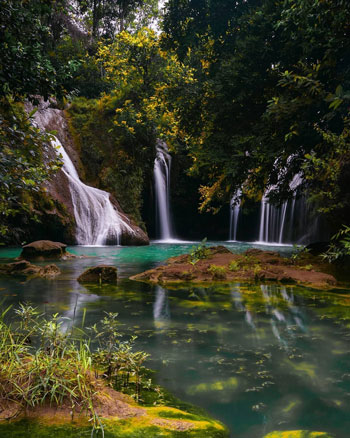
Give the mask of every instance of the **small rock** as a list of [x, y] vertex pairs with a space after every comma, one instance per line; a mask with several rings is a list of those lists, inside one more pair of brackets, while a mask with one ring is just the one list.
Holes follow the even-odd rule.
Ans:
[[21, 255], [19, 259], [32, 260], [59, 259], [66, 256], [66, 249], [67, 245], [59, 242], [54, 242], [47, 240], [39, 240], [23, 246]]
[[117, 282], [117, 268], [113, 266], [107, 265], [99, 265], [99, 266], [88, 268], [84, 273], [79, 276], [77, 280], [81, 283], [96, 283], [103, 284], [101, 283], [114, 284]]
[[28, 261], [24, 260], [20, 260], [12, 263], [0, 265], [0, 274], [4, 275], [13, 276], [36, 277], [53, 277], [60, 274], [60, 269], [56, 265], [52, 264], [41, 267], [33, 264]]
[[59, 268], [54, 264], [50, 264], [43, 267], [42, 268], [43, 272], [39, 275], [46, 277], [53, 277], [60, 274], [61, 272]]
[[215, 247], [211, 247], [209, 248], [211, 251], [211, 255], [220, 254], [232, 254], [232, 253], [229, 249], [224, 246], [220, 245], [219, 245]]

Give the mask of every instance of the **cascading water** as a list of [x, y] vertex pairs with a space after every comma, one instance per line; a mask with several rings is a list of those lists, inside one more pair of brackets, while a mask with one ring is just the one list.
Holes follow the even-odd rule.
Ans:
[[230, 204], [230, 225], [229, 236], [229, 240], [234, 241], [238, 240], [237, 239], [238, 221], [241, 207], [240, 202], [241, 191], [239, 189], [234, 196], [232, 198]]
[[[65, 206], [75, 219], [75, 228], [74, 237], [75, 243], [87, 245], [118, 244], [122, 243], [134, 245], [138, 244], [143, 245], [149, 243], [147, 235], [120, 210], [118, 204], [112, 201], [109, 193], [86, 185], [80, 179], [74, 163], [79, 161], [79, 156], [75, 150], [73, 140], [70, 135], [67, 121], [62, 110], [51, 107], [52, 102], [41, 100], [36, 108], [28, 102], [24, 105], [28, 114], [35, 109], [36, 111], [33, 118], [33, 122], [41, 131], [56, 131], [58, 139], [52, 141], [52, 148], [42, 150], [45, 160], [52, 160], [55, 154], [61, 155], [63, 166], [56, 176], [48, 181], [46, 186], [49, 196], [58, 201], [61, 205]], [[73, 237], [69, 228], [67, 235], [69, 239]], [[67, 220], [67, 227], [74, 221]]]
[[166, 143], [160, 140], [157, 140], [156, 149], [156, 156], [154, 164], [154, 179], [156, 203], [156, 215], [158, 234], [162, 240], [173, 240], [170, 212], [170, 180], [171, 158]]
[[120, 245], [120, 239], [123, 229], [133, 233], [133, 229], [120, 216], [115, 206], [111, 203], [109, 193], [87, 185], [81, 181], [74, 165], [57, 137], [52, 143], [63, 162], [62, 170], [68, 179], [71, 196], [73, 205], [76, 224], [76, 239], [78, 244], [85, 245], [102, 245], [108, 243]]
[[286, 227], [287, 217], [291, 229], [293, 228], [295, 215], [295, 210], [299, 201], [296, 197], [296, 191], [298, 187], [302, 182], [301, 174], [296, 174], [290, 184], [290, 189], [294, 191], [294, 196], [291, 201], [285, 201], [281, 206], [277, 207], [270, 204], [268, 198], [268, 194], [272, 188], [270, 188], [265, 192], [261, 202], [261, 207], [259, 231], [259, 242], [266, 243], [276, 243], [283, 244], [286, 232]]

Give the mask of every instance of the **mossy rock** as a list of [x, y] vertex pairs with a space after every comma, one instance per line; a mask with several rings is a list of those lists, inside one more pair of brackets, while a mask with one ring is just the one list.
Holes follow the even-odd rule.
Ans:
[[38, 266], [31, 263], [25, 260], [20, 260], [12, 263], [0, 265], [0, 275], [10, 276], [17, 277], [35, 277], [52, 278], [60, 274], [61, 272], [59, 268], [56, 265], [52, 264], [44, 266]]
[[267, 435], [264, 436], [264, 438], [335, 438], [331, 435], [325, 432], [306, 431], [304, 430], [295, 430], [293, 431], [276, 431], [272, 432]]
[[58, 259], [64, 257], [66, 253], [66, 249], [67, 245], [63, 243], [59, 242], [55, 242], [48, 240], [41, 240], [39, 241], [35, 241], [23, 246], [21, 255], [20, 256], [21, 259], [30, 260], [35, 260]]
[[[147, 408], [147, 415], [119, 420], [103, 420], [105, 438], [219, 438], [229, 438], [229, 433], [225, 427], [216, 421], [206, 418], [202, 418], [173, 408], [165, 407]], [[87, 438], [92, 436], [97, 438], [102, 436], [101, 432], [96, 430], [93, 435], [91, 426], [69, 424], [65, 425], [57, 424], [40, 424], [39, 422], [31, 420], [21, 420], [8, 424], [0, 424], [0, 436], [3, 438], [26, 438], [30, 436], [38, 438]]]
[[77, 278], [78, 282], [82, 283], [113, 284], [117, 283], [117, 268], [113, 266], [107, 265], [101, 265], [89, 268]]

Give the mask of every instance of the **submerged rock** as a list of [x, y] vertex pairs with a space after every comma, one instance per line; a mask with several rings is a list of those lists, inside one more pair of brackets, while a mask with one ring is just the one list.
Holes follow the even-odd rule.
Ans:
[[13, 276], [36, 277], [54, 277], [60, 274], [61, 272], [59, 268], [56, 265], [52, 264], [44, 266], [38, 266], [33, 264], [28, 261], [24, 260], [20, 260], [12, 263], [0, 265], [0, 274], [3, 275]]
[[267, 435], [264, 436], [264, 438], [333, 438], [333, 436], [325, 432], [306, 431], [304, 430], [294, 430], [292, 431], [276, 431], [272, 432]]
[[83, 283], [99, 283], [115, 284], [117, 281], [117, 268], [113, 266], [107, 265], [101, 265], [89, 268], [77, 278], [78, 282]]
[[[29, 260], [37, 260], [56, 259], [60, 259], [67, 256], [66, 249], [67, 245], [59, 242], [55, 242], [48, 240], [39, 240], [23, 246], [21, 256], [20, 254], [20, 259]], [[68, 256], [73, 256], [72, 254]]]

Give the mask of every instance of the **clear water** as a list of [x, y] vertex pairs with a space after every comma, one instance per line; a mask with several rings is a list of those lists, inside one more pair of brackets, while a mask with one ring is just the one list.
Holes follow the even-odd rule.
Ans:
[[[187, 252], [192, 244], [155, 244], [148, 247], [73, 247], [70, 251], [92, 257], [58, 263], [63, 274], [53, 280], [33, 279], [25, 282], [13, 279], [0, 279], [0, 295], [6, 299], [6, 304], [30, 301], [47, 312], [61, 312], [63, 316], [75, 317], [77, 324], [82, 316], [83, 308], [87, 308], [87, 324], [94, 323], [102, 317], [104, 311], [118, 312], [125, 334], [138, 334], [137, 347], [152, 354], [148, 366], [157, 370], [157, 381], [182, 399], [202, 407], [229, 427], [233, 438], [261, 438], [270, 431], [304, 429], [331, 432], [337, 438], [348, 438], [350, 425], [350, 293], [343, 291], [335, 293], [310, 290], [305, 288], [239, 284], [210, 286], [206, 288], [190, 287], [178, 289], [167, 289], [131, 281], [126, 279], [131, 275], [161, 263], [168, 257]], [[85, 287], [78, 284], [76, 278], [87, 267], [101, 263], [113, 264], [118, 267], [121, 279], [117, 286], [103, 286]], [[2, 261], [18, 255], [18, 251], [1, 249], [0, 254]], [[229, 247], [237, 252], [247, 248], [248, 244], [230, 243]], [[291, 252], [289, 247], [278, 247], [280, 251]]]

